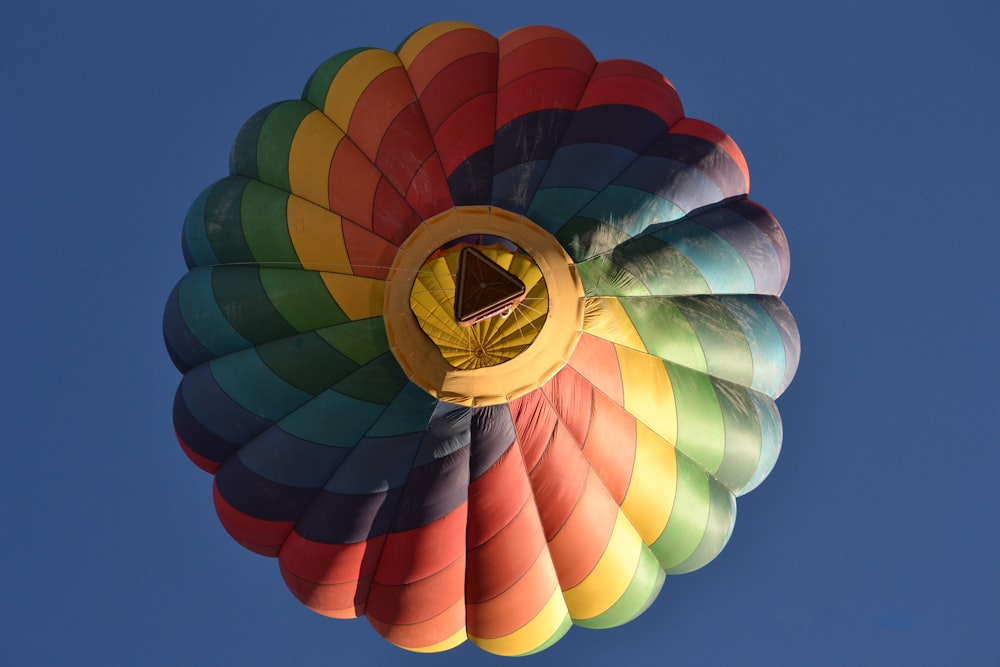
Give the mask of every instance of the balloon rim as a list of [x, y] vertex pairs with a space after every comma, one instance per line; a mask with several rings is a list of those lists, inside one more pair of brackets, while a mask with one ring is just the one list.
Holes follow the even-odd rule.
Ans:
[[[583, 286], [575, 265], [558, 240], [527, 217], [496, 206], [476, 205], [451, 208], [424, 220], [399, 247], [386, 281], [383, 315], [390, 350], [409, 379], [436, 398], [451, 403], [468, 406], [495, 405], [508, 402], [540, 387], [566, 365], [582, 334], [585, 307]], [[498, 365], [466, 370], [455, 368], [444, 359], [434, 342], [425, 334], [410, 307], [410, 295], [417, 273], [432, 253], [445, 244], [476, 233], [508, 239], [528, 254], [541, 271], [549, 292], [549, 311], [545, 322], [529, 346], [514, 358]]]

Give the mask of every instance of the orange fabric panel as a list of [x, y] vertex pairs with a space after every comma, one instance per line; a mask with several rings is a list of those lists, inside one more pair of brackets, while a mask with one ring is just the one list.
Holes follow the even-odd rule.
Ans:
[[[604, 553], [611, 537], [618, 514], [618, 507], [594, 472], [590, 470], [582, 492], [570, 515], [558, 532], [549, 541], [549, 549], [563, 591], [576, 586], [592, 571]], [[577, 455], [583, 460], [582, 452], [576, 449]]]
[[505, 636], [521, 628], [538, 615], [549, 600], [559, 583], [551, 561], [544, 550], [540, 550], [524, 574], [509, 587], [497, 596], [480, 603], [469, 602], [467, 606], [467, 621], [469, 634], [475, 637], [487, 639]]
[[405, 648], [418, 649], [440, 643], [451, 637], [465, 626], [465, 607], [464, 600], [459, 599], [437, 616], [424, 621], [410, 624], [394, 624], [383, 621], [368, 614], [367, 618], [374, 629], [392, 643]]
[[[493, 598], [513, 586], [525, 575], [545, 546], [545, 538], [537, 512], [533, 502], [528, 501], [523, 504], [521, 511], [499, 532], [478, 548], [470, 549], [467, 555], [467, 572], [466, 597], [470, 604], [482, 602]], [[474, 633], [475, 636], [485, 636]]]
[[282, 567], [280, 568], [283, 579], [289, 589], [296, 598], [314, 612], [333, 618], [356, 618], [365, 614], [365, 600], [367, 599], [372, 578], [370, 575], [354, 581], [329, 584], [320, 584], [298, 576]]
[[531, 493], [524, 461], [517, 446], [510, 446], [491, 467], [478, 478], [470, 483], [468, 492], [469, 520], [466, 536], [466, 545], [468, 549], [475, 549], [504, 529], [522, 510]]
[[568, 365], [577, 371], [597, 389], [619, 405], [624, 405], [624, 397], [623, 386], [618, 363], [617, 354], [614, 344], [589, 334], [583, 333], [569, 361]]
[[636, 422], [634, 417], [601, 393], [595, 392], [593, 399], [593, 417], [583, 450], [588, 460], [598, 474], [614, 501], [620, 506], [628, 490], [632, 475], [636, 452]]
[[589, 466], [582, 454], [578, 445], [563, 425], [557, 424], [548, 446], [538, 464], [530, 474], [530, 479], [539, 513], [547, 540], [551, 540], [574, 510], [583, 492], [589, 471]]
[[422, 580], [446, 568], [465, 554], [465, 539], [468, 503], [466, 502], [444, 516], [430, 523], [415, 529], [401, 532], [390, 532], [386, 537], [386, 541], [376, 573], [376, 582], [384, 586], [397, 586]]
[[584, 443], [587, 439], [593, 414], [593, 387], [585, 378], [571, 368], [563, 367], [542, 389], [556, 413], [578, 443]]
[[[365, 610], [367, 617], [392, 625], [407, 625], [425, 622], [438, 616], [446, 611], [457, 601], [464, 602], [464, 588], [466, 565], [466, 559], [463, 553], [460, 557], [437, 572], [422, 579], [401, 585], [385, 585], [376, 580], [372, 582]], [[448, 635], [453, 634], [456, 628], [452, 627]]]

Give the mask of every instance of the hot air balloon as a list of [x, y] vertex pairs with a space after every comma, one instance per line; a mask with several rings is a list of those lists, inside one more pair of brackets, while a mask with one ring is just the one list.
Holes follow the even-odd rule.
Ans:
[[364, 617], [390, 642], [413, 651], [441, 651], [469, 640], [492, 654], [523, 655], [549, 647], [573, 625], [607, 629], [632, 619], [653, 603], [667, 574], [690, 572], [710, 562], [726, 544], [734, 525], [736, 497], [756, 487], [774, 466], [782, 439], [775, 399], [791, 381], [800, 355], [797, 328], [780, 298], [790, 267], [786, 239], [774, 217], [748, 198], [748, 167], [737, 145], [717, 127], [685, 116], [675, 88], [658, 71], [632, 60], [597, 60], [580, 40], [554, 27], [525, 27], [497, 38], [474, 25], [444, 21], [418, 29], [394, 51], [372, 48], [346, 50], [323, 63], [308, 80], [301, 99], [274, 104], [253, 115], [237, 134], [227, 175], [197, 197], [183, 225], [183, 251], [189, 269], [169, 297], [162, 327], [171, 358], [183, 375], [172, 412], [177, 436], [190, 459], [214, 476], [215, 508], [226, 530], [244, 547], [276, 559], [289, 590], [312, 610], [336, 618]]

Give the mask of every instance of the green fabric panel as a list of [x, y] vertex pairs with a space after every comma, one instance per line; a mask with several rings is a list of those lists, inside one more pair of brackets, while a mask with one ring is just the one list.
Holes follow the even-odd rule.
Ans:
[[709, 286], [695, 266], [681, 252], [650, 235], [644, 235], [631, 240], [618, 247], [611, 255], [613, 262], [632, 275], [646, 286], [649, 294], [668, 295], [710, 294]]
[[212, 360], [210, 366], [213, 377], [222, 390], [234, 401], [249, 411], [268, 420], [276, 422], [312, 398], [312, 395], [297, 389], [280, 378], [269, 368], [253, 349], [247, 349]]
[[209, 241], [205, 220], [206, 205], [209, 197], [215, 186], [214, 185], [203, 190], [191, 205], [185, 218], [182, 239], [185, 254], [190, 268], [197, 266], [210, 266], [218, 263], [218, 259], [215, 254]]
[[318, 272], [296, 269], [261, 268], [260, 273], [261, 283], [269, 301], [285, 321], [298, 332], [311, 331], [347, 321], [347, 317], [333, 299]]
[[730, 311], [718, 298], [701, 297], [699, 298], [677, 298], [673, 301], [692, 325], [700, 341], [708, 366], [708, 373], [748, 387], [753, 382], [754, 365], [750, 347], [746, 340], [743, 330], [733, 318]]
[[287, 213], [288, 194], [282, 191], [255, 181], [250, 181], [244, 191], [241, 206], [241, 217], [243, 234], [253, 257], [257, 263], [274, 263], [293, 268], [300, 268], [301, 264], [295, 250], [288, 230]]
[[360, 367], [357, 371], [337, 383], [333, 388], [340, 393], [365, 401], [388, 405], [409, 380], [391, 353], [385, 353]]
[[241, 335], [230, 323], [218, 305], [213, 287], [213, 268], [199, 268], [191, 271], [184, 276], [179, 285], [178, 301], [184, 322], [191, 333], [200, 343], [215, 356], [219, 356], [252, 346], [251, 342]]
[[298, 438], [322, 445], [352, 448], [364, 435], [381, 414], [386, 406], [370, 403], [329, 390], [320, 394], [280, 421], [278, 425], [282, 430]]
[[527, 656], [542, 652], [556, 643], [563, 638], [573, 625], [573, 622], [567, 613], [562, 622], [555, 631], [552, 636], [537, 648], [522, 654], [517, 654], [515, 657]]
[[439, 401], [414, 384], [407, 381], [406, 386], [398, 393], [366, 435], [373, 437], [388, 437], [422, 432], [426, 429], [432, 415]]
[[383, 319], [379, 316], [360, 320], [347, 322], [342, 324], [317, 330], [318, 334], [332, 346], [360, 365], [368, 362], [389, 350]]
[[267, 106], [256, 113], [247, 120], [240, 129], [234, 142], [230, 154], [230, 174], [238, 174], [253, 179], [259, 179], [257, 144], [259, 135], [264, 123], [272, 110], [282, 103], [278, 102]]
[[683, 562], [667, 570], [669, 574], [677, 574], [689, 572], [699, 569], [713, 560], [723, 549], [731, 536], [735, 521], [736, 507], [733, 495], [725, 487], [710, 479], [709, 514], [703, 537], [695, 551]]
[[629, 239], [628, 234], [612, 225], [586, 217], [574, 217], [559, 229], [555, 236], [575, 262], [579, 262], [606, 252]]
[[691, 324], [670, 298], [661, 296], [651, 297], [624, 297], [619, 300], [636, 329], [646, 348], [650, 353], [670, 362], [704, 372], [708, 367], [699, 339]]
[[575, 625], [595, 629], [602, 629], [616, 627], [634, 619], [649, 607], [659, 594], [665, 579], [665, 574], [652, 552], [644, 546], [640, 552], [640, 556], [633, 578], [620, 599], [609, 609], [595, 617], [586, 619], [574, 619]]
[[535, 194], [526, 215], [531, 220], [554, 235], [591, 200], [598, 194], [594, 190], [582, 188], [560, 187], [546, 187], [538, 190]]
[[288, 171], [288, 157], [293, 138], [303, 118], [316, 109], [308, 102], [293, 100], [273, 105], [251, 118], [240, 132], [234, 145], [231, 161], [231, 170], [274, 186], [286, 192], [290, 191]]
[[645, 284], [638, 280], [631, 274], [623, 270], [611, 261], [607, 255], [600, 255], [576, 265], [577, 271], [583, 285], [586, 296], [646, 296], [650, 294]]
[[212, 274], [212, 286], [217, 301], [227, 320], [242, 336], [256, 345], [293, 335], [297, 332], [277, 311], [262, 284], [260, 270], [255, 267], [232, 266], [214, 267]]
[[702, 225], [692, 220], [682, 220], [674, 224], [669, 225], [655, 231], [652, 235], [682, 253], [695, 266], [713, 293], [755, 293], [756, 283], [751, 271], [742, 255], [731, 245], [721, 237]]
[[748, 390], [743, 387], [713, 378], [713, 384], [721, 406], [725, 428], [726, 439], [725, 456], [722, 464], [716, 473], [717, 479], [728, 488], [738, 495], [755, 474], [758, 469], [761, 458], [761, 429], [757, 414], [757, 409]]
[[302, 99], [309, 102], [320, 110], [324, 109], [329, 89], [335, 77], [346, 62], [355, 55], [368, 49], [364, 47], [358, 47], [336, 54], [327, 60], [316, 69], [306, 84], [302, 94]]
[[311, 395], [316, 395], [331, 387], [338, 381], [358, 369], [358, 364], [333, 348], [316, 333], [309, 332], [260, 345], [256, 349], [258, 354], [272, 371], [288, 383]]
[[241, 200], [246, 187], [249, 182], [245, 177], [231, 176], [219, 181], [213, 186], [206, 203], [203, 223], [207, 230], [208, 240], [220, 264], [252, 263], [254, 259], [243, 235], [241, 220]]
[[757, 417], [760, 424], [761, 440], [761, 454], [757, 469], [748, 483], [741, 489], [741, 493], [749, 492], [758, 486], [772, 470], [779, 456], [783, 434], [780, 415], [773, 400], [762, 394], [752, 391], [747, 393], [757, 409]]
[[707, 473], [695, 463], [679, 452], [676, 457], [677, 469], [677, 486], [674, 502], [669, 519], [662, 533], [650, 547], [663, 569], [669, 572], [671, 568], [682, 563], [696, 550], [704, 535], [710, 512], [710, 492]]
[[733, 319], [742, 330], [749, 349], [753, 367], [752, 380], [749, 386], [773, 397], [780, 390], [785, 374], [786, 366], [785, 359], [786, 353], [783, 341], [776, 325], [769, 315], [753, 297], [733, 297], [720, 298], [720, 303], [727, 308]]
[[676, 448], [696, 462], [707, 471], [714, 473], [721, 466], [726, 446], [726, 436], [721, 408], [711, 380], [704, 373], [670, 363], [665, 363], [671, 382], [676, 406], [678, 429]]
[[684, 212], [672, 202], [644, 190], [622, 185], [610, 185], [605, 188], [585, 207], [580, 212], [580, 217], [592, 218], [612, 225], [626, 233], [630, 237], [634, 237], [652, 225], [676, 220], [684, 216]]

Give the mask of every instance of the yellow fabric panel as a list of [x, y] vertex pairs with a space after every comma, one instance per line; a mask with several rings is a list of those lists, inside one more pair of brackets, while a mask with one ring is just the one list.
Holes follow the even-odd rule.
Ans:
[[572, 617], [576, 619], [588, 619], [602, 614], [614, 605], [623, 595], [631, 582], [639, 561], [641, 549], [645, 548], [639, 535], [619, 507], [613, 531], [604, 553], [594, 568], [581, 583], [563, 592], [567, 607]]
[[297, 129], [290, 148], [288, 163], [289, 181], [292, 193], [325, 208], [329, 208], [329, 172], [334, 153], [344, 135], [343, 131], [338, 128], [321, 112], [317, 110], [307, 115]]
[[462, 644], [467, 639], [466, 629], [463, 627], [450, 637], [440, 642], [428, 646], [416, 647], [403, 646], [400, 647], [413, 652], [422, 653], [435, 653], [450, 650]]
[[321, 276], [331, 296], [345, 313], [349, 319], [353, 321], [381, 315], [383, 311], [383, 306], [385, 291], [385, 282], [379, 279], [323, 272]]
[[470, 640], [478, 646], [491, 653], [506, 656], [523, 655], [539, 648], [552, 638], [560, 630], [569, 612], [561, 590], [556, 586], [550, 598], [537, 615], [523, 627], [503, 637], [485, 639], [469, 636]]
[[660, 537], [671, 515], [677, 488], [677, 469], [676, 452], [673, 446], [641, 423], [637, 423], [636, 452], [632, 475], [627, 492], [620, 507], [647, 545], [651, 545]]
[[468, 23], [456, 21], [444, 21], [431, 24], [413, 33], [398, 50], [398, 56], [403, 65], [408, 68], [420, 52], [436, 39], [446, 33], [455, 30], [466, 28], [481, 30], [478, 26]]
[[349, 128], [350, 119], [359, 98], [371, 82], [380, 75], [391, 68], [402, 66], [396, 53], [380, 49], [370, 49], [358, 53], [347, 61], [336, 74], [329, 88], [324, 105], [324, 113], [345, 131]]
[[584, 331], [611, 342], [644, 352], [646, 348], [641, 338], [619, 300], [613, 297], [588, 297], [586, 301], [584, 321]]
[[287, 217], [289, 234], [297, 255], [303, 267], [307, 269], [348, 274], [353, 274], [345, 244], [340, 216], [294, 195], [289, 197], [287, 205]]
[[617, 344], [616, 349], [624, 392], [624, 407], [631, 414], [661, 437], [672, 443], [677, 443], [677, 424], [676, 405], [670, 379], [662, 360], [649, 354], [640, 352]]

